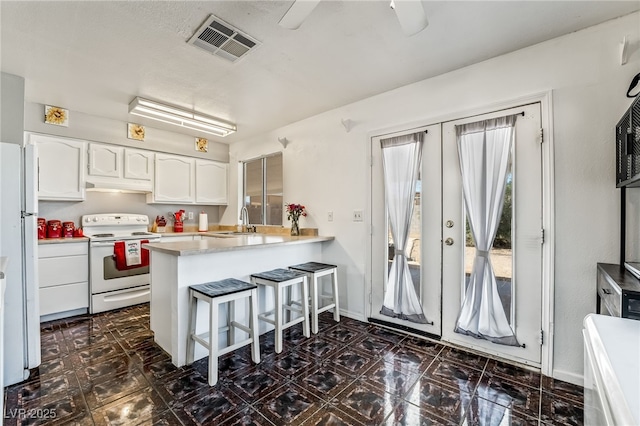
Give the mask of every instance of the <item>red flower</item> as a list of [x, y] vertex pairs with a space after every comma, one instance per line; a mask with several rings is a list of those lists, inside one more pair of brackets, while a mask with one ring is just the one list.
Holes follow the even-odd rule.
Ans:
[[298, 221], [300, 216], [307, 216], [307, 214], [305, 206], [300, 204], [286, 204], [287, 214], [287, 220], [292, 220], [296, 223]]

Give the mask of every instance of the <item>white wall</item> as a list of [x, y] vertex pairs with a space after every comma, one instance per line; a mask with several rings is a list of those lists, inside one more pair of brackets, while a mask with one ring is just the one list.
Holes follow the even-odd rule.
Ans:
[[0, 141], [9, 143], [20, 144], [23, 139], [22, 137], [24, 129], [24, 110], [22, 107], [24, 100], [24, 91], [25, 83], [24, 78], [10, 74], [4, 73], [0, 73]]
[[69, 111], [69, 123], [68, 127], [52, 125], [44, 123], [44, 111], [45, 105], [26, 101], [24, 109], [25, 131], [75, 138], [93, 142], [99, 142], [182, 155], [226, 162], [228, 161], [228, 145], [210, 140], [207, 153], [202, 153], [195, 150], [194, 145], [195, 137], [159, 129], [149, 125], [145, 126], [145, 141], [132, 140], [127, 138], [127, 122], [95, 116], [76, 111]]
[[57, 219], [63, 221], [72, 221], [79, 227], [82, 215], [105, 213], [121, 213], [142, 214], [147, 215], [152, 222], [156, 216], [164, 216], [167, 220], [167, 225], [173, 226], [173, 222], [169, 213], [183, 209], [187, 212], [194, 212], [194, 219], [185, 221], [184, 226], [189, 227], [198, 227], [198, 213], [204, 211], [208, 216], [209, 224], [219, 224], [219, 212], [226, 207], [212, 206], [178, 205], [160, 204], [146, 204], [146, 194], [107, 192], [87, 192], [85, 200], [81, 202], [63, 201], [40, 201], [38, 205], [38, 216], [48, 220]]
[[[453, 72], [413, 84], [324, 113], [230, 146], [230, 158], [232, 167], [237, 161], [281, 150], [277, 137], [285, 137], [292, 142], [284, 151], [284, 202], [305, 203], [310, 214], [300, 225], [318, 227], [322, 235], [335, 235], [336, 239], [323, 253], [323, 260], [341, 265], [342, 299], [344, 309], [357, 319], [365, 316], [365, 268], [368, 252], [366, 223], [353, 223], [350, 216], [355, 209], [367, 210], [368, 174], [367, 147], [370, 135], [377, 131], [410, 123], [431, 124], [442, 119], [463, 116], [466, 111], [552, 90], [555, 151], [555, 325], [554, 377], [577, 383], [581, 382], [583, 358], [581, 330], [583, 316], [595, 310], [595, 274], [597, 262], [616, 262], [618, 254], [619, 191], [615, 188], [614, 127], [631, 102], [625, 95], [628, 84], [640, 68], [640, 13], [631, 15]], [[618, 46], [625, 35], [631, 40], [629, 63], [620, 67]], [[222, 223], [233, 222], [237, 214], [235, 194], [231, 194], [230, 206], [221, 218]], [[353, 128], [348, 134], [341, 123], [341, 119], [353, 120]], [[327, 222], [327, 211], [334, 211], [334, 222]], [[231, 172], [231, 188], [236, 184], [237, 176]]]

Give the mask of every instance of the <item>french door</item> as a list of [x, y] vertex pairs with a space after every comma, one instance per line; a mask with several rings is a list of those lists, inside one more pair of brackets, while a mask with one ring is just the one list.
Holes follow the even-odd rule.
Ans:
[[[443, 228], [442, 262], [443, 266], [443, 328], [442, 339], [477, 350], [528, 364], [539, 365], [541, 358], [540, 333], [541, 327], [542, 281], [542, 165], [540, 138], [541, 120], [540, 103], [510, 109], [442, 124], [442, 162], [451, 166], [443, 168], [443, 220], [453, 226]], [[511, 166], [508, 174], [505, 202], [502, 218], [504, 223], [502, 235], [500, 229], [489, 256], [497, 279], [497, 286], [503, 308], [520, 346], [506, 346], [454, 332], [457, 318], [465, 293], [467, 280], [475, 252], [472, 239], [468, 238], [466, 214], [464, 208], [455, 126], [524, 112], [517, 117], [511, 155]]]
[[[441, 332], [441, 210], [440, 204], [441, 196], [441, 125], [432, 125], [384, 135], [372, 138], [372, 191], [371, 195], [372, 243], [372, 282], [370, 318], [410, 328], [419, 332], [440, 336]], [[380, 314], [387, 285], [388, 273], [392, 258], [394, 245], [389, 228], [385, 199], [382, 165], [381, 139], [425, 131], [422, 152], [422, 161], [419, 180], [414, 199], [414, 208], [408, 243], [405, 250], [408, 256], [409, 268], [418, 297], [422, 305], [427, 324], [415, 323]]]
[[[372, 138], [372, 177], [371, 208], [372, 234], [370, 318], [439, 336], [446, 341], [475, 350], [539, 367], [541, 360], [540, 336], [542, 304], [542, 163], [539, 134], [541, 127], [541, 104], [535, 103], [514, 108]], [[503, 308], [520, 346], [506, 346], [454, 332], [458, 315], [463, 301], [475, 251], [468, 227], [464, 205], [455, 126], [524, 112], [517, 118], [504, 206], [498, 234], [489, 255], [497, 279], [498, 291]], [[414, 201], [414, 216], [407, 248], [410, 267], [415, 286], [429, 324], [418, 324], [382, 315], [380, 311], [383, 302], [390, 256], [393, 246], [388, 228], [380, 150], [380, 139], [425, 130], [420, 180]]]

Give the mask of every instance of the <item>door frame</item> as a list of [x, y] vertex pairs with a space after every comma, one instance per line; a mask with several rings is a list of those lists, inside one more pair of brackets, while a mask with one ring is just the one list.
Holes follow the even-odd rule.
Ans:
[[439, 124], [472, 116], [486, 114], [503, 109], [515, 108], [521, 105], [539, 102], [541, 106], [542, 140], [542, 224], [544, 231], [544, 243], [542, 247], [542, 288], [541, 325], [542, 332], [541, 359], [541, 374], [553, 377], [554, 318], [555, 264], [555, 186], [553, 120], [553, 91], [549, 90], [469, 109], [463, 109], [441, 116], [427, 116], [422, 119], [395, 125], [367, 132], [366, 159], [369, 165], [367, 169], [367, 194], [365, 215], [369, 231], [367, 236], [365, 262], [365, 290], [364, 294], [365, 318], [371, 316], [372, 273], [373, 227], [371, 210], [372, 196], [372, 139], [386, 134], [399, 132], [419, 127]]

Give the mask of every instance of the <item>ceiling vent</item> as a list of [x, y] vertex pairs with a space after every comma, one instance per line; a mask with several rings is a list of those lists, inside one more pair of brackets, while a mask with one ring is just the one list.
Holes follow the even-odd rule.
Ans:
[[259, 42], [253, 38], [247, 35], [211, 14], [204, 23], [188, 41], [187, 43], [198, 47], [207, 51], [212, 54], [234, 62], [243, 57], [250, 51], [259, 46]]

